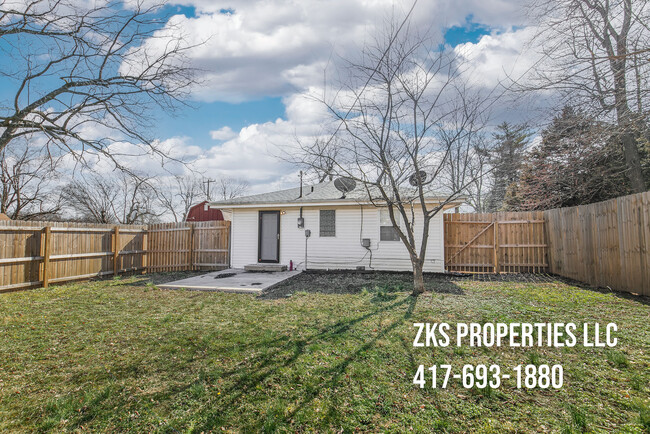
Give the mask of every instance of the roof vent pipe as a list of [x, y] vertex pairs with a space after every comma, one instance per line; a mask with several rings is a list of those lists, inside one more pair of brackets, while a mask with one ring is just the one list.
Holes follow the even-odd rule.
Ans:
[[300, 174], [300, 183], [299, 198], [302, 198], [303, 194], [303, 172], [301, 169]]

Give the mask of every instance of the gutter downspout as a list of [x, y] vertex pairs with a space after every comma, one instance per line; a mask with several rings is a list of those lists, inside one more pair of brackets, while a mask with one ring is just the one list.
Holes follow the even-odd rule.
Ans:
[[234, 211], [231, 210], [231, 217], [229, 231], [229, 236], [228, 257], [228, 268], [232, 268], [232, 251], [233, 229], [235, 215]]

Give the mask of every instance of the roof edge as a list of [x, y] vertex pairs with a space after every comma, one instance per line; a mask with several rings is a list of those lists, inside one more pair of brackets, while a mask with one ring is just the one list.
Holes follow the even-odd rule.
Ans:
[[[212, 202], [208, 203], [208, 208], [229, 209], [258, 208], [271, 208], [275, 207], [290, 208], [303, 207], [307, 206], [311, 207], [326, 206], [354, 206], [358, 205], [377, 206], [378, 201], [373, 202], [369, 201], [346, 200], [324, 201], [319, 199], [314, 201], [288, 202], [262, 202], [231, 204], [221, 202]], [[460, 205], [465, 202], [466, 197], [459, 197], [458, 199], [451, 201], [444, 206], [445, 209]], [[439, 204], [447, 200], [447, 197], [437, 197], [435, 198], [426, 198], [424, 203], [431, 204]], [[415, 203], [416, 207], [420, 203]]]

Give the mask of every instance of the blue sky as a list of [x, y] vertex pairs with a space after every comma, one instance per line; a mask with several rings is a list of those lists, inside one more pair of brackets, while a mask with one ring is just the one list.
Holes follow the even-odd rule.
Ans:
[[[200, 102], [194, 101], [191, 108], [185, 108], [172, 115], [161, 113], [158, 117], [158, 126], [157, 131], [163, 136], [182, 136], [190, 138], [192, 143], [198, 146], [205, 147], [213, 146], [214, 142], [210, 137], [210, 131], [217, 130], [224, 127], [230, 127], [235, 132], [251, 124], [259, 124], [267, 122], [273, 122], [279, 118], [286, 119], [286, 112], [282, 97], [265, 97], [259, 99], [237, 103], [221, 102]], [[478, 42], [482, 36], [488, 35], [493, 31], [497, 30], [473, 21], [472, 15], [468, 15], [464, 24], [460, 26], [454, 26], [444, 29], [444, 43], [454, 47], [460, 44]], [[180, 12], [191, 17], [195, 15], [194, 8], [178, 8]]]
[[493, 31], [498, 30], [477, 22], [473, 22], [473, 15], [467, 15], [465, 24], [461, 26], [454, 26], [444, 29], [444, 41], [451, 46], [454, 47], [460, 44], [471, 43], [477, 43], [482, 36], [488, 35]]
[[175, 136], [191, 137], [194, 144], [204, 147], [213, 145], [213, 141], [210, 137], [210, 131], [217, 130], [224, 127], [229, 127], [234, 130], [239, 130], [248, 125], [274, 121], [278, 118], [286, 118], [285, 108], [281, 97], [268, 97], [262, 99], [238, 103], [216, 102], [192, 102], [192, 107], [182, 108], [176, 113], [160, 113], [157, 117], [157, 132], [162, 136], [168, 137]]
[[[323, 120], [324, 108], [309, 97], [322, 88], [324, 70], [331, 78], [337, 67], [337, 60], [357, 56], [365, 43], [388, 17], [403, 14], [410, 4], [398, 1], [328, 0], [177, 0], [160, 13], [168, 22], [162, 32], [180, 29], [192, 43], [206, 41], [190, 53], [191, 64], [201, 71], [201, 85], [193, 89], [189, 107], [181, 107], [176, 113], [153, 112], [154, 123], [150, 136], [167, 143], [176, 155], [197, 159], [191, 168], [211, 177], [239, 177], [247, 179], [252, 185], [251, 192], [256, 193], [294, 185], [298, 170], [278, 157], [278, 153], [290, 147], [297, 137], [308, 140], [319, 132]], [[411, 24], [418, 29], [424, 29], [445, 44], [462, 50], [462, 54], [474, 67], [481, 86], [493, 87], [504, 71], [521, 65], [521, 50], [527, 28], [522, 25], [520, 3], [515, 0], [419, 0]], [[2, 79], [0, 83], [0, 105], [9, 107], [17, 83]], [[156, 171], [157, 160], [138, 159], [132, 163], [145, 170]], [[60, 79], [53, 77], [42, 82], [43, 91]], [[0, 67], [5, 71], [12, 61], [2, 57]], [[146, 42], [155, 47], [156, 39]]]

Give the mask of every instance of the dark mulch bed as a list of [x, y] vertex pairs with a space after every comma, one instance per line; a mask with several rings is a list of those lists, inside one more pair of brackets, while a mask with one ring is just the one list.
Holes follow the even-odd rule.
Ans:
[[[336, 294], [352, 294], [362, 292], [365, 288], [368, 292], [378, 290], [389, 292], [406, 291], [410, 292], [413, 288], [412, 273], [408, 272], [368, 271], [353, 271], [339, 270], [335, 271], [311, 270], [302, 273], [263, 292], [258, 298], [265, 299], [276, 299], [288, 297], [298, 292]], [[503, 282], [521, 282], [542, 283], [563, 280], [557, 276], [546, 274], [490, 274], [426, 273], [424, 277], [426, 289], [433, 292], [451, 294], [462, 295], [464, 290], [454, 283], [460, 280], [468, 280]]]
[[[362, 292], [364, 288], [368, 291], [373, 291], [377, 289], [389, 292], [398, 291], [413, 291], [412, 273], [403, 272], [384, 272], [326, 271], [314, 270], [304, 272], [271, 288], [259, 296], [264, 299], [274, 299], [286, 297], [298, 292], [334, 294], [352, 294]], [[462, 294], [462, 289], [456, 285], [444, 275], [434, 274], [425, 274], [424, 280], [427, 288], [441, 293]]]

